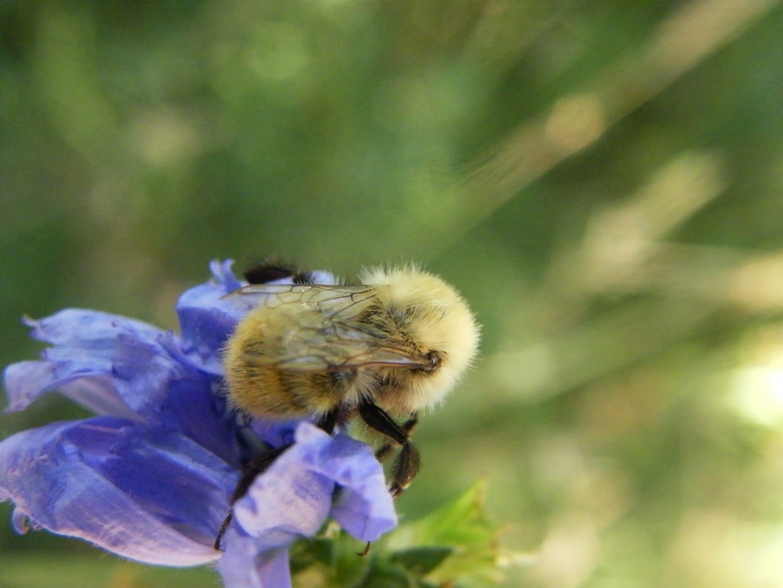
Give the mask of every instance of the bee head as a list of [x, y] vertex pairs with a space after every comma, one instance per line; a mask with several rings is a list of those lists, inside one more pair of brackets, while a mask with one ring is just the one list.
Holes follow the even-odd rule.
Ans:
[[362, 283], [376, 287], [377, 301], [374, 320], [375, 326], [387, 333], [396, 346], [407, 350], [413, 355], [425, 355], [429, 360], [425, 368], [411, 369], [398, 368], [398, 377], [406, 378], [409, 388], [405, 409], [414, 412], [438, 403], [457, 383], [471, 364], [476, 354], [479, 338], [479, 328], [464, 299], [448, 284], [438, 277], [414, 267], [376, 268], [365, 271], [360, 277]]

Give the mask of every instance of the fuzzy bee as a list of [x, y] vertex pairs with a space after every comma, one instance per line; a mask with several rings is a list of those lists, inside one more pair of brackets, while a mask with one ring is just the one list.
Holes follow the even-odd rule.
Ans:
[[[397, 497], [417, 474], [420, 464], [419, 453], [409, 438], [420, 412], [439, 403], [453, 389], [475, 358], [480, 330], [464, 299], [441, 278], [412, 266], [367, 269], [359, 275], [359, 284], [321, 285], [319, 276], [275, 261], [256, 266], [244, 274], [250, 284], [229, 295], [250, 309], [225, 346], [223, 361], [229, 403], [251, 416], [275, 422], [307, 417], [329, 432], [355, 421], [361, 436], [374, 445], [379, 459], [400, 446], [391, 473], [390, 492]], [[238, 484], [232, 502], [243, 496], [256, 476], [288, 447], [282, 446], [251, 461]], [[230, 521], [229, 514], [215, 542], [216, 549]]]

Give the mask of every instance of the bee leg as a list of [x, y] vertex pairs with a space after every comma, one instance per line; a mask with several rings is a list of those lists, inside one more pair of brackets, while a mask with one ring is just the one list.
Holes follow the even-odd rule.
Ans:
[[[265, 471], [283, 452], [289, 448], [293, 444], [288, 444], [281, 447], [273, 449], [255, 457], [245, 466], [230, 501], [231, 507], [241, 498], [246, 494], [256, 477]], [[214, 543], [214, 550], [222, 550], [221, 545], [222, 538], [233, 519], [233, 511], [230, 511], [226, 518], [224, 519]]]
[[368, 400], [364, 400], [359, 405], [359, 413], [366, 424], [377, 431], [390, 437], [394, 441], [401, 446], [401, 450], [394, 464], [392, 471], [392, 483], [390, 487], [391, 494], [396, 497], [409, 485], [420, 469], [420, 453], [410, 441], [408, 432], [391, 418], [384, 410]]
[[[380, 461], [384, 460], [392, 452], [395, 447], [395, 443], [387, 443], [375, 451], [375, 457]], [[402, 426], [406, 433], [410, 436], [418, 423], [418, 413], [412, 413], [407, 421]]]
[[390, 487], [390, 492], [393, 497], [397, 497], [406, 489], [417, 474], [421, 465], [421, 460], [419, 451], [410, 441], [406, 441], [402, 446], [399, 454], [393, 466], [392, 483]]
[[321, 416], [317, 422], [317, 426], [326, 432], [331, 435], [334, 431], [335, 428], [344, 425], [348, 419], [348, 412], [343, 405], [339, 405]]

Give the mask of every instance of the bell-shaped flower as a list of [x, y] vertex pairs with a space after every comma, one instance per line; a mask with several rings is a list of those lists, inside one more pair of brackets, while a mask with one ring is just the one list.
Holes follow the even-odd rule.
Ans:
[[[330, 516], [358, 539], [371, 542], [394, 527], [397, 520], [381, 467], [370, 448], [340, 432], [332, 437], [308, 422], [280, 424], [237, 419], [228, 407], [222, 389], [221, 349], [247, 310], [229, 302], [225, 296], [243, 285], [232, 274], [229, 262], [212, 262], [213, 280], [184, 292], [176, 306], [182, 332], [177, 335], [136, 320], [90, 310], [68, 309], [39, 321], [28, 320], [35, 338], [50, 344], [40, 360], [15, 363], [4, 371], [10, 411], [23, 410], [45, 393], [57, 391], [90, 410], [96, 416], [76, 421], [59, 422], [18, 433], [0, 443], [0, 499], [15, 502], [13, 524], [20, 533], [30, 526], [84, 539], [121, 556], [145, 563], [174, 566], [191, 566], [215, 562], [227, 587], [283, 588], [291, 585], [287, 547], [297, 538], [315, 535]], [[234, 507], [234, 520], [223, 538], [224, 553], [212, 547], [221, 524], [231, 509], [230, 500], [243, 466], [260, 447], [279, 447], [286, 438], [295, 441], [254, 482]], [[318, 280], [328, 281], [328, 274], [318, 274]]]

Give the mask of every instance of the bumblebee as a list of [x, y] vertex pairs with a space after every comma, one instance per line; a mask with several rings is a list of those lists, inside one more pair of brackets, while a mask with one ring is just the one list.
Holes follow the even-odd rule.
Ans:
[[[476, 355], [480, 330], [464, 299], [444, 280], [414, 266], [370, 268], [359, 274], [359, 284], [323, 284], [323, 274], [312, 273], [275, 261], [258, 265], [243, 274], [250, 284], [228, 295], [250, 309], [225, 346], [223, 360], [228, 401], [240, 411], [261, 419], [285, 421], [301, 418], [311, 419], [328, 433], [357, 421], [362, 435], [376, 447], [376, 455], [382, 459], [399, 445], [400, 451], [391, 469], [390, 493], [397, 497], [410, 483], [420, 468], [420, 455], [409, 439], [420, 412], [441, 402], [462, 377]], [[257, 475], [288, 447], [284, 446], [266, 453], [252, 461], [244, 473], [233, 496], [232, 503], [243, 496]], [[228, 516], [214, 545], [219, 549], [220, 539], [232, 517]]]

